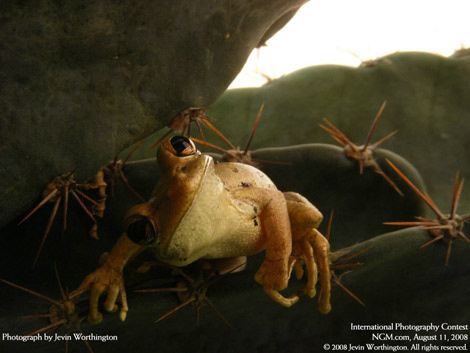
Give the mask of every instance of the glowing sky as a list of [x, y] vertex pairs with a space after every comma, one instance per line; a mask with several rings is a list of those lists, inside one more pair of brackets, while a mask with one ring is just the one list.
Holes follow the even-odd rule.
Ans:
[[375, 0], [332, 0], [324, 1], [312, 0], [303, 6], [291, 21], [279, 32], [267, 42], [267, 46], [253, 52], [242, 71], [230, 87], [259, 86], [266, 82], [264, 75], [276, 78], [303, 67], [322, 64], [336, 64], [356, 66], [363, 60], [369, 60], [399, 51], [424, 51], [448, 56], [462, 47], [470, 47], [470, 0], [427, 0], [396, 0], [392, 2]]

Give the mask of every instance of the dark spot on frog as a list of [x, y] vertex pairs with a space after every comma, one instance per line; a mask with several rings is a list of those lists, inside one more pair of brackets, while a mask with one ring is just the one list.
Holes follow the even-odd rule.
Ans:
[[181, 169], [182, 172], [185, 172], [187, 168], [186, 166], [183, 166]]
[[244, 187], [249, 187], [252, 185], [249, 183], [245, 182], [241, 182], [241, 186]]
[[257, 206], [254, 206], [253, 208], [256, 215], [258, 213], [258, 209]]
[[257, 220], [257, 217], [255, 216], [253, 217], [254, 225], [254, 226], [258, 226], [259, 224]]

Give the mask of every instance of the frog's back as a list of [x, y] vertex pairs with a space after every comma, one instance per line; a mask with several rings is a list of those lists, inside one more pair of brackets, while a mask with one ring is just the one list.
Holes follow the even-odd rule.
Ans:
[[215, 164], [215, 171], [216, 173], [224, 183], [225, 187], [231, 190], [243, 187], [256, 187], [277, 190], [276, 186], [268, 176], [258, 169], [246, 164], [229, 162]]

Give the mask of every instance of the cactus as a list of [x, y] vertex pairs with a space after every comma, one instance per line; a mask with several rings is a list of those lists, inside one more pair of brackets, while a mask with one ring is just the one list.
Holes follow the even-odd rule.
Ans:
[[[409, 218], [423, 211], [420, 199], [413, 196], [382, 160], [384, 156], [394, 161], [422, 189], [422, 178], [409, 163], [388, 151], [376, 150], [379, 163], [405, 194], [402, 198], [382, 177], [371, 170], [360, 175], [355, 165], [344, 159], [340, 147], [319, 144], [261, 149], [252, 152], [257, 158], [290, 161], [291, 165], [264, 165], [265, 171], [283, 187], [288, 185], [305, 194], [315, 202], [336, 204], [330, 240], [333, 262], [362, 251], [353, 261], [363, 264], [347, 270], [334, 270], [342, 283], [367, 305], [361, 306], [335, 285], [333, 291], [333, 311], [321, 317], [311, 300], [304, 300], [287, 310], [269, 301], [251, 278], [262, 260], [262, 256], [250, 257], [247, 269], [240, 273], [227, 275], [208, 288], [208, 297], [236, 330], [229, 329], [210, 309], [200, 309], [200, 326], [196, 327], [196, 313], [190, 306], [155, 325], [156, 319], [177, 305], [177, 297], [171, 293], [144, 294], [135, 292], [142, 280], [154, 287], [173, 286], [175, 280], [167, 269], [161, 268], [154, 270], [151, 281], [134, 271], [139, 264], [151, 258], [141, 258], [127, 273], [131, 311], [124, 325], [109, 314], [98, 327], [82, 322], [81, 331], [98, 335], [118, 334], [118, 342], [90, 343], [95, 352], [120, 351], [131, 346], [144, 350], [157, 347], [162, 352], [184, 351], [196, 343], [198, 351], [264, 349], [275, 352], [290, 349], [301, 351], [309, 347], [321, 347], [326, 341], [359, 343], [369, 339], [371, 333], [350, 331], [349, 323], [372, 322], [397, 322], [414, 323], [418, 320], [461, 322], [468, 316], [468, 290], [465, 279], [470, 268], [466, 259], [468, 251], [463, 242], [456, 242], [448, 267], [444, 266], [445, 246], [439, 242], [420, 250], [421, 245], [430, 239], [428, 232], [417, 227], [395, 231], [381, 222]], [[59, 237], [45, 246], [46, 255], [40, 261], [33, 277], [25, 276], [34, 252], [26, 248], [35, 241], [34, 230], [40, 222], [36, 220], [22, 229], [11, 226], [5, 230], [9, 237], [2, 237], [2, 248], [10, 249], [9, 257], [1, 259], [4, 276], [27, 282], [41, 293], [57, 297], [56, 283], [43, 283], [47, 272], [53, 271], [52, 258], [58, 262], [64, 287], [73, 288], [95, 266], [99, 253], [110, 248], [121, 232], [121, 222], [127, 209], [138, 201], [123, 183], [116, 185], [115, 198], [109, 200], [107, 216], [100, 223], [100, 241], [84, 238], [87, 227], [77, 211], [62, 244]], [[24, 333], [45, 325], [44, 319], [38, 318], [26, 321], [17, 317], [33, 311], [44, 313], [34, 305], [18, 308], [26, 299], [26, 294], [15, 299], [12, 294], [16, 289], [0, 286], [0, 290], [12, 305], [2, 307], [1, 326], [16, 327]], [[129, 181], [139, 193], [148, 196], [159, 174], [155, 159], [128, 163], [124, 168]], [[361, 192], [375, 210], [366, 209], [356, 206]], [[35, 351], [50, 350], [50, 343], [28, 343]], [[87, 310], [85, 297], [77, 306], [83, 313]], [[22, 343], [9, 345], [13, 352], [26, 346]], [[72, 342], [74, 349], [86, 351], [84, 344]], [[303, 282], [293, 280], [292, 291]], [[15, 267], [7, 266], [12, 258], [16, 258]], [[379, 205], [380, 198], [388, 200]], [[188, 339], [174, 339], [183, 336]]]
[[[424, 176], [430, 193], [438, 204], [451, 204], [447, 186], [458, 168], [463, 178], [470, 178], [470, 167], [467, 122], [470, 109], [470, 103], [467, 98], [470, 94], [470, 56], [447, 57], [424, 53], [403, 52], [390, 55], [372, 67], [352, 68], [332, 65], [306, 68], [281, 78], [259, 88], [247, 88], [227, 91], [212, 107], [208, 114], [220, 119], [219, 128], [225, 131], [241, 131], [240, 134], [248, 134], [249, 119], [255, 116], [260, 103], [266, 103], [262, 123], [252, 148], [284, 146], [294, 143], [331, 143], [331, 138], [317, 126], [325, 117], [349, 136], [352, 141], [362, 141], [370, 123], [384, 100], [388, 102], [376, 131], [377, 137], [398, 129], [397, 134], [385, 143], [384, 147], [406, 158]], [[461, 208], [470, 209], [470, 198], [461, 199]], [[242, 143], [242, 137], [234, 136], [234, 144]]]
[[[425, 178], [430, 193], [438, 204], [450, 204], [451, 200], [447, 188], [457, 169], [466, 180], [470, 177], [470, 168], [467, 121], [470, 110], [470, 102], [466, 97], [470, 96], [470, 56], [466, 55], [446, 57], [426, 53], [404, 52], [389, 55], [372, 66], [363, 66], [356, 68], [332, 65], [316, 66], [305, 68], [278, 79], [259, 88], [244, 88], [229, 90], [213, 104], [206, 114], [215, 118], [218, 129], [227, 134], [233, 131], [232, 142], [236, 145], [243, 145], [261, 104], [265, 105], [259, 128], [251, 148], [288, 146], [293, 144], [320, 143], [332, 144], [331, 137], [318, 126], [325, 117], [355, 142], [363, 142], [368, 129], [382, 102], [388, 101], [375, 133], [378, 137], [398, 129], [397, 134], [381, 146], [395, 152], [409, 161]], [[139, 158], [152, 156], [145, 153], [145, 146], [159, 137], [151, 137], [141, 150]], [[470, 209], [470, 198], [462, 198], [461, 208]], [[217, 137], [207, 131], [208, 141], [217, 141]]]
[[304, 1], [299, 0], [262, 2], [249, 0], [237, 1], [206, 1], [196, 3], [192, 1], [142, 1], [133, 4], [105, 0], [82, 3], [42, 1], [4, 2], [0, 5], [0, 39], [3, 44], [0, 50], [0, 78], [2, 83], [0, 112], [2, 151], [1, 155], [0, 186], [2, 197], [0, 204], [0, 224], [3, 225], [33, 205], [46, 185], [56, 176], [74, 171], [78, 182], [87, 180], [124, 148], [168, 124], [178, 114], [189, 107], [208, 106], [225, 90], [240, 70], [253, 48], [260, 45], [282, 27]]
[[[423, 53], [396, 53], [374, 64], [356, 68], [329, 66], [306, 68], [259, 88], [227, 91], [207, 112], [221, 131], [228, 132], [235, 145], [244, 145], [253, 119], [264, 101], [264, 111], [251, 153], [253, 158], [287, 163], [260, 165], [281, 190], [300, 192], [319, 208], [325, 216], [321, 231], [330, 235], [333, 282], [346, 287], [364, 307], [335, 285], [332, 295], [333, 310], [326, 316], [319, 315], [313, 302], [305, 299], [288, 310], [268, 300], [252, 277], [262, 260], [262, 255], [250, 257], [246, 270], [219, 278], [206, 294], [235, 330], [221, 323], [219, 316], [201, 307], [198, 328], [195, 313], [187, 307], [155, 325], [154, 321], [179, 303], [173, 293], [146, 294], [133, 291], [145, 284], [163, 287], [175, 281], [170, 269], [157, 267], [144, 276], [136, 269], [151, 258], [139, 257], [126, 274], [131, 310], [124, 325], [107, 314], [99, 327], [82, 322], [80, 328], [86, 334], [117, 335], [118, 341], [81, 343], [69, 342], [74, 351], [115, 352], [132, 350], [168, 352], [195, 350], [203, 352], [222, 351], [231, 352], [250, 351], [273, 352], [321, 350], [325, 343], [363, 343], [370, 340], [370, 331], [352, 331], [350, 323], [383, 324], [393, 322], [416, 324], [431, 322], [465, 324], [469, 323], [468, 247], [462, 239], [453, 240], [451, 257], [446, 257], [447, 244], [433, 240], [433, 234], [420, 227], [398, 229], [383, 222], [405, 223], [414, 217], [430, 215], [422, 200], [434, 209], [426, 190], [437, 205], [468, 212], [470, 203], [462, 184], [451, 180], [457, 169], [463, 177], [469, 176], [466, 116], [470, 110], [468, 99], [470, 61], [466, 55], [447, 58]], [[117, 183], [99, 225], [99, 240], [86, 236], [92, 223], [78, 205], [71, 205], [64, 234], [62, 224], [52, 224], [48, 241], [33, 273], [30, 269], [50, 210], [42, 208], [19, 227], [13, 219], [33, 205], [41, 190], [56, 176], [76, 169], [76, 177], [86, 179], [122, 150], [170, 122], [173, 117], [189, 107], [209, 105], [222, 92], [239, 69], [249, 50], [260, 44], [291, 17], [300, 2], [273, 2], [262, 5], [245, 1], [239, 10], [253, 16], [237, 34], [219, 30], [234, 23], [221, 21], [229, 3], [208, 3], [200, 8], [186, 3], [176, 5], [133, 5], [131, 22], [152, 18], [157, 10], [159, 21], [183, 10], [196, 11], [174, 36], [181, 39], [196, 62], [180, 72], [149, 64], [148, 58], [155, 54], [168, 64], [175, 53], [174, 47], [161, 50], [163, 39], [158, 30], [142, 22], [139, 31], [116, 37], [116, 22], [128, 7], [117, 5], [107, 18], [93, 15], [107, 13], [107, 3], [88, 3], [77, 9], [83, 16], [56, 24], [57, 14], [67, 14], [70, 5], [3, 5], [2, 39], [19, 53], [15, 66], [13, 56], [0, 58], [20, 73], [18, 66], [31, 59], [24, 70], [30, 77], [4, 75], [10, 103], [4, 103], [8, 130], [2, 128], [4, 143], [17, 148], [1, 156], [4, 166], [2, 211], [0, 277], [9, 280], [0, 284], [0, 296], [5, 303], [0, 308], [0, 327], [12, 335], [30, 333], [45, 325], [44, 311], [27, 303], [31, 293], [50, 302], [59, 297], [55, 281], [49, 281], [55, 262], [61, 274], [60, 293], [75, 310], [59, 305], [61, 321], [54, 325], [68, 333], [67, 321], [73, 311], [73, 330], [81, 324], [76, 315], [86, 315], [86, 297], [74, 303], [62, 288], [75, 288], [94, 267], [101, 253], [110, 249], [121, 233], [124, 214], [140, 199], [123, 183]], [[383, 148], [373, 150], [376, 168], [359, 167], [318, 125], [326, 118], [352, 141], [362, 141], [382, 101], [388, 101], [376, 133], [383, 136], [398, 128], [398, 133]], [[145, 152], [164, 132], [151, 136], [128, 164], [119, 165], [133, 190], [147, 199], [160, 174], [153, 156]], [[59, 25], [71, 31], [61, 56], [42, 57], [38, 62], [21, 52], [22, 44], [30, 50], [39, 27], [48, 38], [56, 34]], [[0, 346], [9, 352], [64, 350], [63, 343], [3, 341]], [[103, 45], [90, 63], [90, 50], [110, 40], [127, 39], [119, 57], [98, 65], [114, 49]], [[206, 41], [222, 33], [219, 45], [213, 49], [217, 70], [207, 73]], [[13, 29], [28, 18], [32, 22], [13, 38]], [[234, 35], [251, 33], [246, 49]], [[302, 280], [291, 279], [290, 292], [303, 285]], [[327, 215], [334, 209], [331, 231], [327, 231]], [[12, 121], [14, 104], [23, 107], [14, 111], [23, 119]], [[468, 238], [468, 224], [463, 225], [460, 238]], [[41, 126], [39, 138], [29, 138], [36, 127]], [[213, 143], [216, 138], [209, 130], [204, 136]], [[69, 90], [81, 82], [87, 89]], [[132, 58], [136, 60], [131, 68], [123, 60]], [[352, 267], [343, 268], [346, 258], [353, 262]], [[146, 46], [152, 38], [156, 39], [154, 48]], [[18, 316], [34, 314], [27, 322]], [[38, 18], [31, 15], [32, 10], [41, 10]], [[59, 141], [59, 149], [52, 154], [53, 145]], [[26, 104], [23, 89], [30, 93]], [[64, 134], [75, 123], [75, 131]], [[87, 98], [88, 106], [77, 104]], [[189, 27], [198, 29], [191, 36]]]

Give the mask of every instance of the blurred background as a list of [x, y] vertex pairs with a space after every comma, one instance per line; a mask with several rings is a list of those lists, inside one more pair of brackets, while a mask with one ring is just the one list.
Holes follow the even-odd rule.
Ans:
[[[269, 79], [275, 79], [301, 68], [314, 65], [333, 64], [356, 66], [362, 61], [371, 60], [399, 51], [423, 51], [447, 56], [460, 49], [470, 47], [470, 22], [467, 17], [470, 12], [470, 2], [466, 0], [452, 0], [444, 2], [436, 0], [427, 1], [423, 0], [398, 0], [391, 2], [368, 0], [355, 1], [345, 0], [333, 0], [329, 1], [308, 1], [287, 25], [267, 42], [267, 46], [254, 50], [242, 71], [229, 87], [256, 87], [265, 83]], [[310, 38], [306, 42], [303, 38]]]

